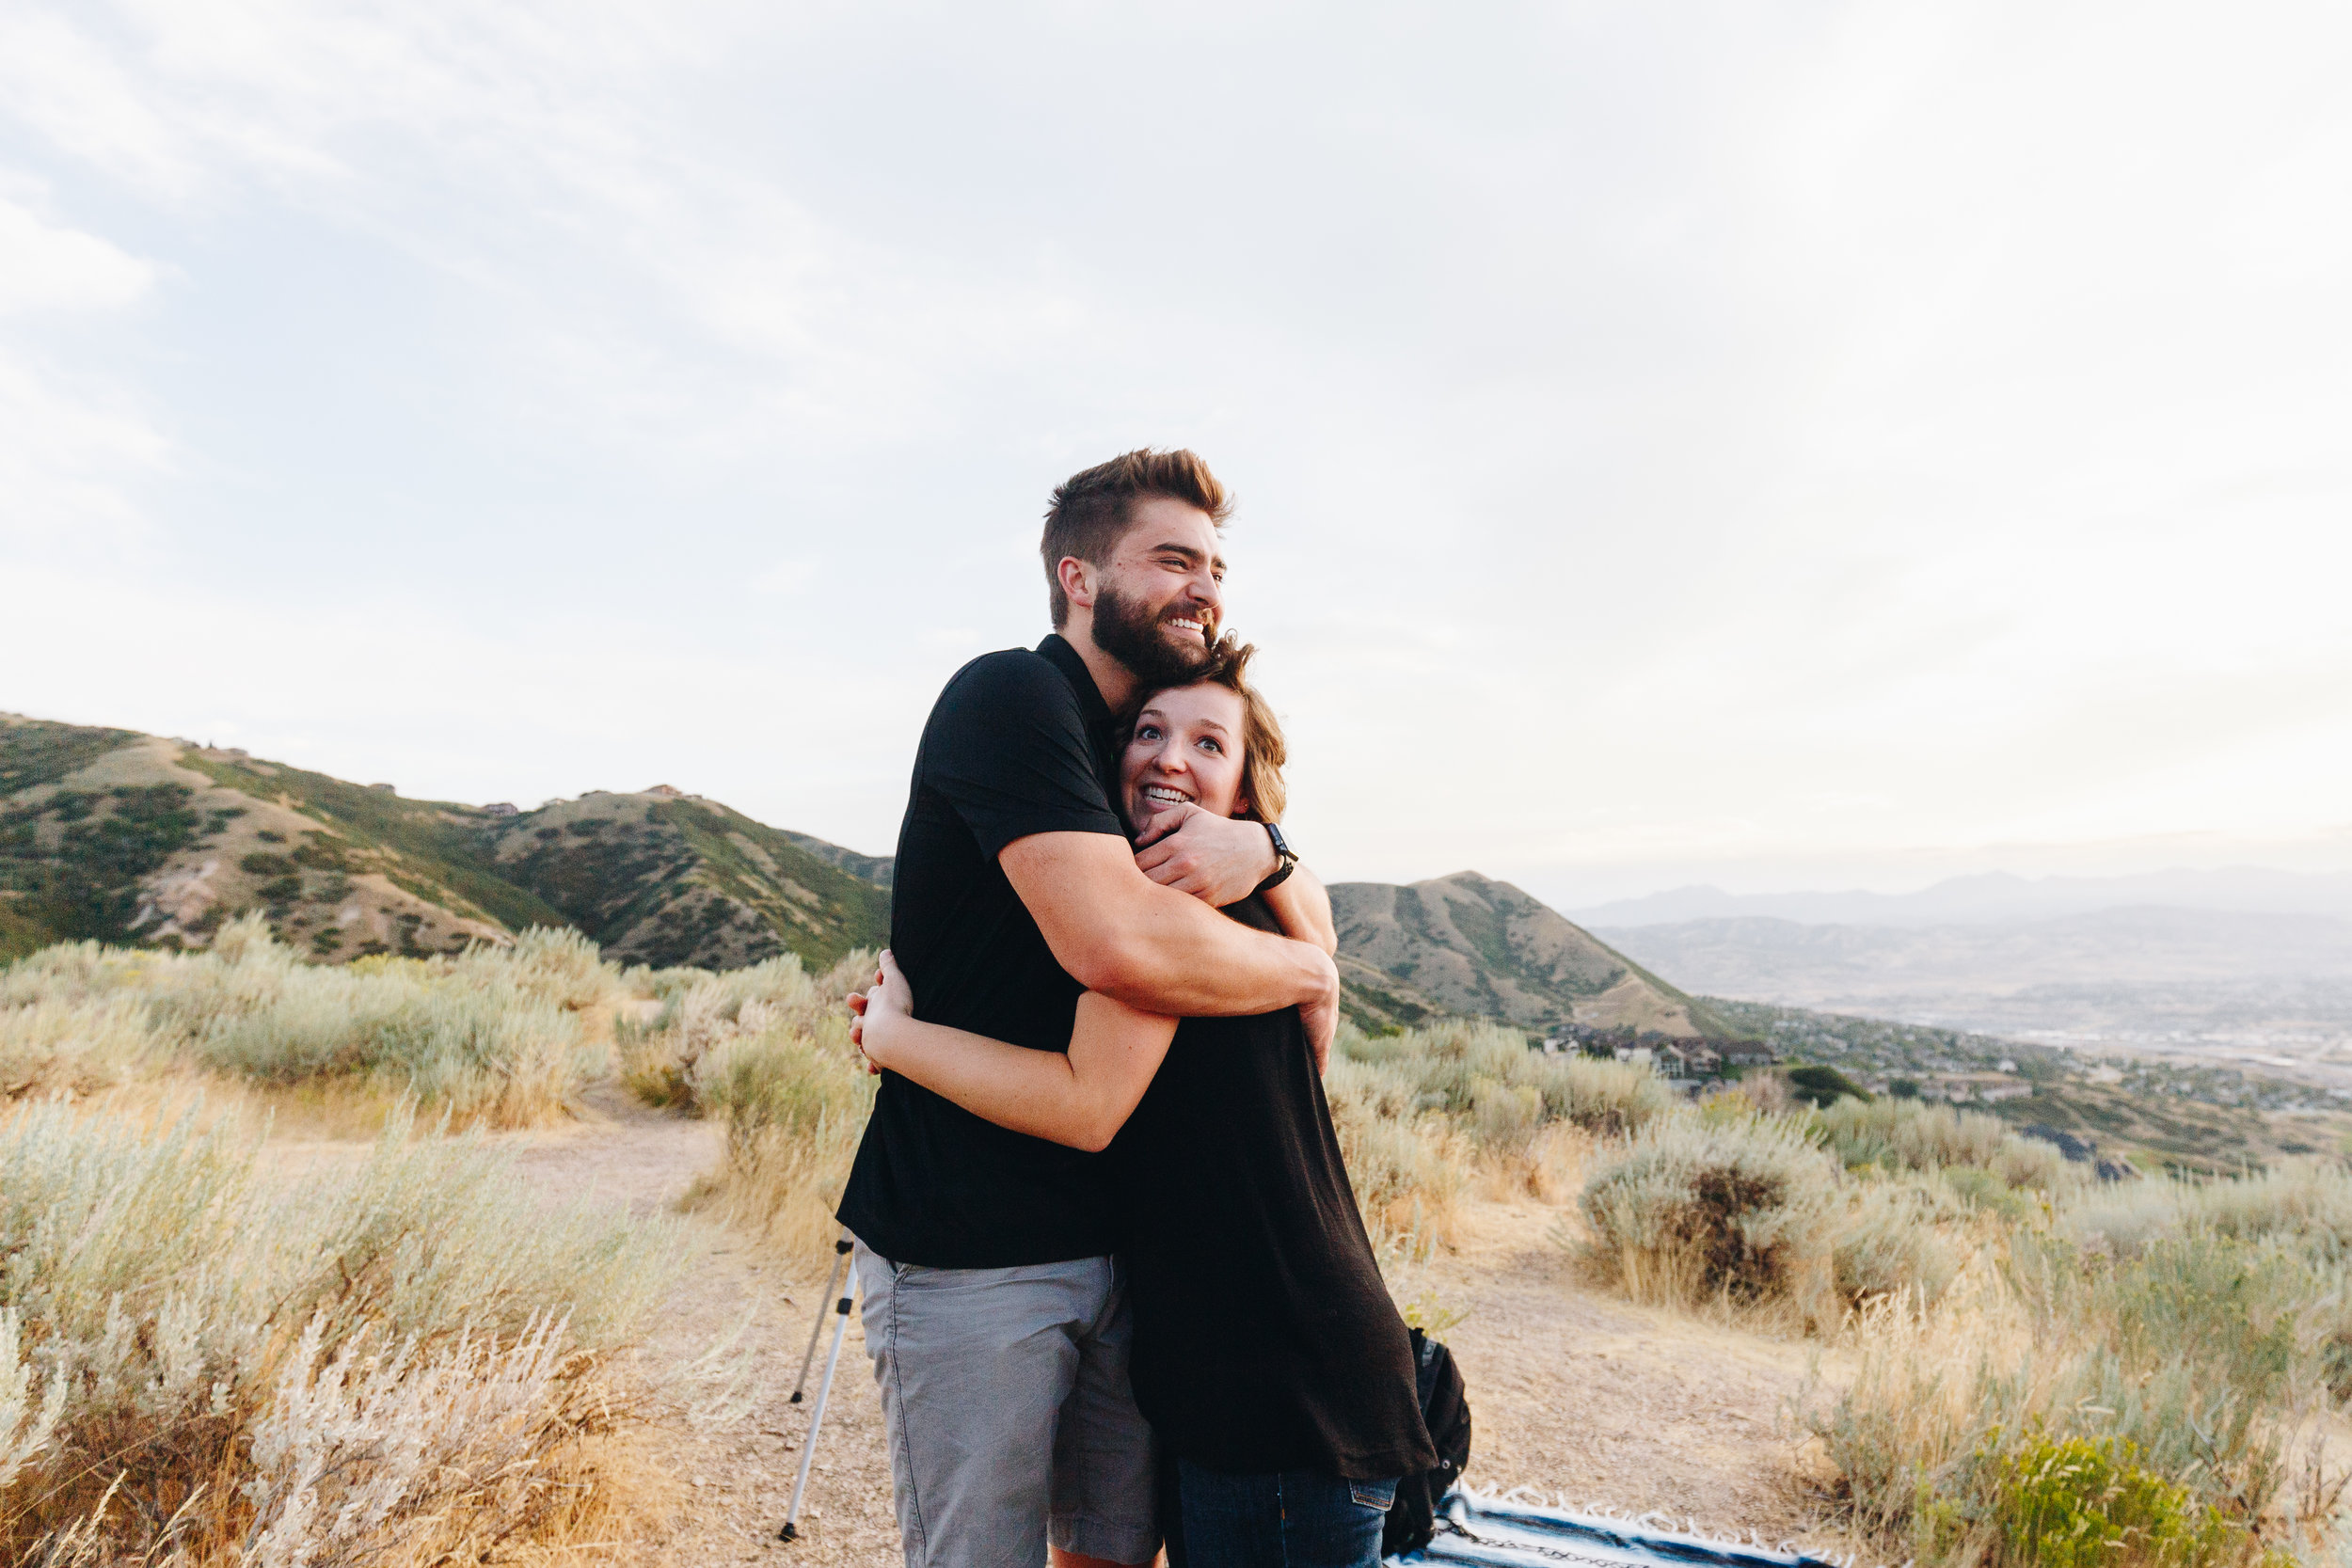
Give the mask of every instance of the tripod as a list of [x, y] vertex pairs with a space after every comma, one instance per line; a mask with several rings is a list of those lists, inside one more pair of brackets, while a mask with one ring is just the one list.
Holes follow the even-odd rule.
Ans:
[[798, 1404], [803, 1399], [816, 1349], [828, 1313], [836, 1320], [823, 1374], [803, 1443], [803, 1451], [786, 1520], [779, 1532], [780, 1541], [789, 1542], [800, 1538], [798, 1523], [807, 1486], [824, 1412], [836, 1371], [852, 1305], [855, 1282], [850, 1275], [850, 1257], [853, 1243], [846, 1229], [834, 1243], [835, 1257], [790, 1402]]

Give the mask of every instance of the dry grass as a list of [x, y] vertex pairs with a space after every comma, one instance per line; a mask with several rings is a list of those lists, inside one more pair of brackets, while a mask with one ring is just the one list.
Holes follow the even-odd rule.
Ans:
[[667, 998], [658, 1018], [622, 1032], [621, 1048], [626, 1083], [644, 1100], [722, 1120], [726, 1128], [725, 1161], [695, 1183], [685, 1203], [736, 1224], [784, 1256], [802, 1260], [829, 1259], [839, 1227], [833, 1215], [872, 1102], [874, 1086], [850, 1041], [846, 997], [873, 974], [873, 953], [849, 954], [822, 975], [809, 977], [789, 955], [736, 972], [664, 971], [646, 975], [647, 987]]
[[2009, 1490], [2034, 1451], [2055, 1441], [2126, 1444], [2137, 1465], [2230, 1523], [2209, 1561], [2249, 1561], [2271, 1547], [2323, 1552], [2330, 1533], [2344, 1478], [2328, 1474], [2313, 1421], [2319, 1407], [2305, 1398], [2259, 1402], [2197, 1355], [2195, 1344], [2117, 1343], [2102, 1338], [2116, 1318], [2092, 1307], [2080, 1320], [2057, 1320], [2020, 1293], [1988, 1253], [1937, 1309], [1899, 1295], [1865, 1307], [1851, 1336], [1860, 1354], [1856, 1375], [1840, 1394], [1813, 1403], [1807, 1418], [1836, 1467], [1847, 1522], [1883, 1549], [1943, 1563], [2004, 1560], [1999, 1534]]
[[1920, 1101], [1883, 1098], [1867, 1101], [1845, 1099], [1815, 1113], [1812, 1120], [1832, 1149], [1848, 1167], [1873, 1165], [1892, 1171], [1936, 1172], [1965, 1167], [1989, 1172], [2007, 1186], [2058, 1194], [2082, 1186], [2088, 1178], [2081, 1168], [2070, 1165], [2053, 1145], [2021, 1137], [1995, 1117]]
[[538, 1125], [563, 1117], [580, 1085], [608, 1069], [609, 1046], [597, 1019], [619, 992], [619, 973], [576, 932], [532, 930], [505, 948], [479, 946], [454, 958], [363, 959], [345, 968], [309, 965], [276, 942], [258, 914], [230, 923], [202, 955], [105, 948], [94, 943], [62, 944], [30, 956], [0, 973], [0, 1098], [57, 1091], [87, 1094], [130, 1078], [183, 1075], [195, 1069], [279, 1091], [331, 1084], [385, 1103], [406, 1096], [499, 1128]]
[[518, 1202], [506, 1163], [475, 1139], [414, 1139], [396, 1124], [362, 1165], [278, 1181], [261, 1175], [254, 1144], [227, 1125], [147, 1131], [56, 1103], [22, 1108], [0, 1119], [0, 1539], [13, 1561], [379, 1562], [437, 1539], [487, 1542], [560, 1533], [585, 1504], [586, 1447], [627, 1409], [605, 1371], [608, 1350], [631, 1338], [675, 1266], [669, 1234], [584, 1209], [548, 1212]]

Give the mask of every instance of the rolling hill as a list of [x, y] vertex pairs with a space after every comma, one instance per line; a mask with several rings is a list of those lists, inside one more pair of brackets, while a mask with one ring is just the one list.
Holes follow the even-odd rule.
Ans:
[[66, 939], [202, 946], [227, 916], [262, 909], [285, 940], [321, 960], [446, 951], [537, 925], [576, 925], [626, 961], [732, 968], [789, 950], [817, 965], [883, 939], [889, 893], [869, 876], [887, 863], [760, 824], [721, 806], [664, 787], [632, 795], [596, 794], [526, 812], [403, 799], [389, 785], [363, 785], [222, 750], [151, 736], [0, 715], [0, 958]]
[[1669, 985], [1518, 888], [1469, 871], [1412, 884], [1341, 883], [1330, 888], [1351, 993], [1351, 1012], [1364, 1024], [1414, 1022], [1386, 1001], [1436, 1011], [1494, 1018], [1537, 1030], [1575, 1023], [1686, 1037], [1732, 1037], [1737, 1032], [1702, 1003]]

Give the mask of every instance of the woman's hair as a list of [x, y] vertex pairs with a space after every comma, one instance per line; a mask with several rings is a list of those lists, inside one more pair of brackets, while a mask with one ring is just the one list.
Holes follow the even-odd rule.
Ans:
[[1201, 684], [1218, 684], [1239, 694], [1244, 706], [1244, 755], [1240, 793], [1248, 804], [1244, 816], [1251, 820], [1279, 823], [1286, 805], [1287, 790], [1281, 769], [1287, 758], [1283, 731], [1271, 707], [1247, 677], [1248, 664], [1257, 650], [1252, 644], [1240, 644], [1229, 634], [1211, 652], [1210, 664], [1192, 678], [1179, 685], [1162, 686], [1143, 695], [1146, 702], [1159, 691]]

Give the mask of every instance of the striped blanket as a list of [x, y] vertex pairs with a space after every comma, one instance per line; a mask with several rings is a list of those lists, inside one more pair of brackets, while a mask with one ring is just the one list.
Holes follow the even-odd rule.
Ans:
[[1820, 1558], [1649, 1528], [1644, 1521], [1579, 1513], [1521, 1500], [1517, 1494], [1492, 1495], [1456, 1487], [1438, 1510], [1435, 1539], [1425, 1548], [1387, 1560], [1399, 1565], [1487, 1565], [1492, 1568], [1837, 1568]]

